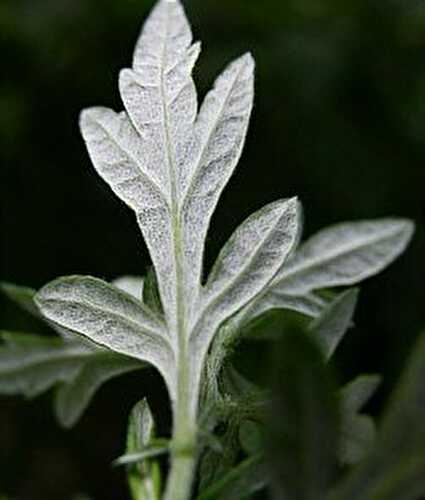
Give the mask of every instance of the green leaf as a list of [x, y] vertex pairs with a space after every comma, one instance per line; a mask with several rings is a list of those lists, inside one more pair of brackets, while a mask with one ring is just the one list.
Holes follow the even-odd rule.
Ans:
[[4, 332], [0, 335], [5, 344], [0, 347], [0, 393], [7, 394], [22, 394], [27, 397], [32, 398], [51, 388], [58, 383], [72, 380], [78, 373], [87, 358], [91, 356], [91, 352], [83, 345], [76, 343], [65, 342], [60, 339]]
[[218, 481], [214, 483], [199, 494], [196, 500], [232, 500], [236, 499], [241, 500], [249, 497], [256, 492], [264, 488], [267, 483], [267, 474], [262, 455], [256, 455], [243, 461], [233, 468], [223, 477]]
[[119, 458], [113, 463], [116, 465], [128, 465], [128, 482], [133, 500], [159, 500], [161, 493], [161, 475], [158, 462], [151, 459], [168, 451], [168, 444], [164, 441], [155, 440], [155, 426], [152, 414], [146, 399], [144, 399], [135, 405], [130, 415], [127, 433], [127, 439], [126, 454]]
[[163, 309], [159, 292], [158, 285], [154, 268], [150, 267], [146, 276], [145, 281], [143, 292], [143, 302], [153, 311], [160, 316], [164, 315], [163, 314]]
[[247, 420], [242, 422], [239, 430], [239, 441], [240, 441], [242, 450], [248, 455], [254, 455], [258, 453], [263, 452], [264, 448], [264, 430], [260, 424], [251, 420]]
[[33, 300], [36, 293], [36, 290], [26, 287], [24, 287], [9, 283], [5, 282], [0, 282], [0, 289], [8, 298], [14, 302], [23, 309], [36, 317], [40, 317], [41, 315]]
[[425, 336], [423, 333], [408, 365], [407, 369], [395, 393], [378, 435], [376, 445], [373, 450], [363, 462], [345, 479], [339, 484], [329, 496], [329, 500], [417, 500], [421, 495], [425, 495], [425, 425]]
[[341, 407], [341, 437], [339, 455], [339, 459], [342, 464], [347, 464], [352, 465], [361, 461], [372, 448], [376, 435], [376, 430], [374, 422], [372, 418], [368, 416], [359, 414], [361, 409], [375, 392], [381, 381], [381, 377], [374, 375], [361, 375], [346, 385], [339, 391]]
[[105, 383], [111, 379], [132, 371], [138, 370], [146, 367], [147, 365], [137, 360], [106, 351], [94, 354], [86, 360], [75, 377], [67, 383], [60, 386], [58, 389], [55, 400], [55, 413], [57, 418], [61, 425], [67, 428], [72, 427], [80, 418], [86, 409], [97, 390]]
[[358, 289], [351, 289], [337, 296], [324, 310], [319, 317], [314, 320], [310, 326], [312, 332], [322, 346], [325, 358], [329, 359], [332, 355], [352, 322], [352, 319], [357, 302], [358, 296]]
[[276, 372], [274, 378], [274, 395], [268, 427], [268, 443], [270, 466], [272, 473], [274, 498], [278, 499], [317, 500], [322, 499], [334, 473], [338, 443], [339, 418], [336, 394], [332, 378], [323, 358], [321, 350], [310, 334], [300, 329], [295, 328], [285, 331], [276, 359]]

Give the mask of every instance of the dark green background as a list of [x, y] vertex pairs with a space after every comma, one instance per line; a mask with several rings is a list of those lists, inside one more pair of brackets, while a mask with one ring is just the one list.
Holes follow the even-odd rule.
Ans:
[[[268, 201], [297, 194], [304, 203], [307, 235], [336, 221], [396, 215], [416, 220], [417, 234], [408, 252], [389, 270], [363, 285], [356, 320], [357, 325], [338, 351], [337, 362], [343, 380], [360, 371], [382, 372], [386, 379], [377, 408], [393, 384], [416, 335], [425, 324], [424, 250], [425, 186], [425, 2], [410, 0], [189, 0], [185, 3], [197, 38], [202, 39], [204, 50], [195, 74], [202, 97], [226, 62], [250, 49], [257, 61], [256, 103], [244, 155], [216, 213], [209, 236], [207, 256], [209, 265], [232, 229], [250, 213]], [[153, 3], [146, 0], [0, 0], [0, 133], [1, 279], [36, 287], [59, 275], [86, 273], [108, 279], [127, 273], [143, 274], [149, 259], [132, 214], [111, 192], [91, 167], [77, 127], [79, 110], [97, 104], [121, 108], [117, 87], [118, 70], [128, 65], [140, 25]], [[163, 414], [165, 393], [158, 376], [131, 376], [104, 387], [79, 426], [69, 434], [58, 429], [51, 415], [49, 396], [28, 405], [18, 398], [0, 399], [0, 490], [28, 500], [67, 499], [72, 491], [89, 491], [96, 500], [126, 498], [122, 473], [110, 470], [109, 463], [122, 449], [125, 418], [132, 403], [147, 393], [157, 413]], [[1, 328], [43, 331], [4, 299], [0, 299]], [[169, 422], [166, 414], [161, 425], [165, 430]]]

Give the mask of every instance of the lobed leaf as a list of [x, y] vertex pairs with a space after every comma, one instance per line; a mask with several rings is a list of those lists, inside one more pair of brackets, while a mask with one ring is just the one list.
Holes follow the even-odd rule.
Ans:
[[187, 296], [191, 303], [196, 304], [201, 278], [205, 240], [212, 215], [224, 188], [233, 173], [242, 152], [252, 108], [254, 91], [254, 62], [251, 55], [247, 54], [229, 65], [216, 81], [213, 88], [206, 96], [194, 126], [189, 149], [190, 153], [183, 167], [184, 175], [182, 206], [183, 236], [187, 281]]

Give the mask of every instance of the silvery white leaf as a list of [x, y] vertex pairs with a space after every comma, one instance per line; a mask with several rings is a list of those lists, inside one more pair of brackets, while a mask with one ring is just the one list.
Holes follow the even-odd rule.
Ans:
[[146, 172], [165, 191], [170, 207], [171, 213], [163, 207], [147, 213], [143, 211], [138, 213], [138, 220], [149, 248], [156, 270], [159, 287], [167, 318], [175, 327], [177, 266], [174, 256], [179, 244], [176, 230], [171, 228], [170, 219], [174, 219], [174, 228], [178, 214], [178, 202], [182, 189], [184, 169], [189, 160], [190, 149], [188, 143], [197, 112], [197, 95], [191, 73], [200, 51], [200, 44], [192, 44], [192, 34], [182, 7], [179, 2], [160, 1], [146, 22], [136, 46], [133, 62], [133, 69], [124, 69], [120, 75], [120, 90], [129, 118], [140, 136]]
[[213, 88], [206, 97], [196, 121], [191, 142], [189, 162], [183, 166], [189, 171], [182, 176], [189, 181], [185, 186], [182, 207], [183, 229], [183, 239], [185, 246], [185, 258], [190, 281], [186, 284], [189, 298], [196, 297], [201, 280], [204, 246], [209, 223], [222, 191], [230, 178], [240, 157], [244, 143], [252, 107], [254, 88], [254, 61], [249, 53], [231, 64], [216, 81]]
[[74, 276], [56, 280], [43, 287], [36, 295], [36, 302], [45, 317], [54, 323], [83, 335], [98, 344], [121, 354], [147, 362], [155, 366], [164, 377], [172, 392], [174, 385], [174, 354], [167, 338], [165, 328], [151, 312], [139, 301], [109, 284], [95, 278]]
[[112, 281], [112, 285], [113, 285], [137, 299], [140, 300], [142, 299], [144, 286], [144, 278], [137, 276], [123, 276], [119, 277]]
[[76, 375], [76, 376], [59, 387], [55, 400], [55, 413], [57, 418], [61, 425], [67, 428], [72, 427], [80, 418], [86, 409], [97, 390], [105, 383], [111, 379], [130, 372], [144, 368], [145, 364], [137, 360], [106, 351], [94, 354], [85, 361]]
[[330, 358], [344, 335], [351, 324], [358, 297], [358, 289], [351, 289], [337, 296], [311, 324], [310, 329], [322, 347], [326, 359]]
[[44, 338], [39, 336], [10, 333], [3, 333], [1, 337], [5, 343], [0, 349], [0, 393], [7, 394], [22, 394], [27, 397], [34, 397], [49, 389], [59, 382], [65, 382], [75, 377], [83, 363], [91, 354], [81, 345], [74, 343], [65, 343], [59, 339]]
[[275, 279], [272, 285], [283, 293], [293, 295], [303, 295], [317, 289], [338, 286], [347, 286], [355, 284], [379, 272], [396, 259], [405, 249], [413, 234], [414, 226], [412, 222], [402, 219], [385, 219], [381, 220], [344, 223], [322, 230], [304, 243]]
[[[204, 299], [207, 321], [216, 328], [225, 319], [231, 316], [238, 310], [264, 289], [276, 273], [291, 250], [297, 238], [298, 228], [297, 208], [298, 204], [296, 199], [280, 201], [268, 205], [251, 216], [236, 230], [222, 250], [211, 272], [205, 288]], [[209, 329], [201, 328], [202, 334]]]

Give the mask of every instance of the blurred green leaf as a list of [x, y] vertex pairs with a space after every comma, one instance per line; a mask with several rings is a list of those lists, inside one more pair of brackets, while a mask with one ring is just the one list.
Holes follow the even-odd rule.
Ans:
[[341, 437], [339, 455], [340, 462], [343, 464], [348, 464], [352, 465], [361, 461], [372, 448], [375, 441], [376, 433], [375, 423], [371, 417], [359, 414], [360, 411], [374, 393], [382, 380], [378, 375], [361, 375], [343, 387], [339, 392], [341, 408]]
[[379, 433], [376, 445], [369, 455], [346, 479], [341, 482], [329, 496], [329, 500], [416, 500], [425, 493], [425, 337], [423, 333], [412, 356], [401, 382], [395, 392], [392, 402], [386, 415]]
[[274, 376], [274, 394], [268, 428], [268, 448], [270, 467], [272, 475], [274, 499], [321, 500], [332, 479], [337, 460], [339, 417], [335, 387], [329, 369], [325, 364], [320, 348], [315, 342], [310, 333], [300, 329], [294, 328], [285, 332], [275, 360], [276, 372]]
[[91, 400], [100, 387], [109, 380], [133, 371], [145, 368], [147, 365], [137, 360], [106, 351], [99, 351], [88, 358], [83, 365], [76, 376], [65, 384], [61, 385], [58, 389], [54, 403], [56, 416], [61, 425], [67, 428], [72, 427], [80, 418], [90, 403]]
[[249, 497], [254, 493], [262, 489], [267, 483], [267, 472], [264, 464], [262, 455], [256, 455], [245, 460], [232, 469], [218, 481], [214, 483], [199, 494], [196, 500], [232, 500], [236, 499], [241, 500]]
[[0, 282], [0, 289], [7, 297], [29, 313], [37, 317], [42, 317], [33, 299], [36, 293], [36, 290], [26, 287], [18, 286], [10, 283], [4, 282]]

